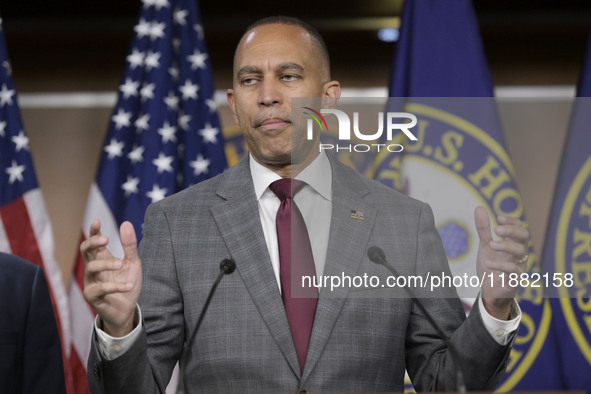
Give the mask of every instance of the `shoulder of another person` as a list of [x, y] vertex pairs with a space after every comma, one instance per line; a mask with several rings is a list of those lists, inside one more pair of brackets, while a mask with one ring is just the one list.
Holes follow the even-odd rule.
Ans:
[[11, 254], [0, 252], [0, 272], [2, 272], [1, 278], [8, 283], [12, 283], [15, 281], [21, 281], [26, 278], [33, 279], [36, 273], [36, 271], [41, 269], [40, 267], [36, 266], [32, 263], [17, 256]]

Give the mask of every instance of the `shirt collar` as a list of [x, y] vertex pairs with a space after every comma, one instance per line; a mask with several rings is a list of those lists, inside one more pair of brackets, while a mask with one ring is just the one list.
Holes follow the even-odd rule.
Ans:
[[[305, 182], [324, 198], [330, 202], [332, 199], [332, 167], [325, 152], [321, 152], [296, 178]], [[249, 161], [257, 202], [272, 182], [281, 179], [279, 175], [259, 163], [250, 155]]]

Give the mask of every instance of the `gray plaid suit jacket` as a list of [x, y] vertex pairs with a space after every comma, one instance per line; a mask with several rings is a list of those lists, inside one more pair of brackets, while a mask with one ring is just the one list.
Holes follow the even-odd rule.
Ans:
[[[355, 288], [321, 289], [305, 369], [300, 371], [288, 323], [264, 238], [248, 162], [247, 157], [224, 173], [150, 206], [147, 211], [140, 250], [143, 266], [143, 286], [139, 301], [145, 325], [140, 337], [128, 351], [113, 361], [102, 360], [94, 337], [88, 363], [89, 385], [93, 393], [163, 393], [177, 359], [187, 366], [187, 392], [223, 393], [240, 392], [274, 393], [291, 392], [373, 392], [402, 391], [406, 367], [417, 390], [455, 390], [455, 369], [444, 344], [410, 299], [389, 294]], [[365, 254], [368, 246], [377, 245], [383, 248], [391, 263], [403, 274], [449, 271], [444, 251], [429, 207], [362, 176], [331, 157], [333, 172], [333, 208], [325, 275], [377, 275], [383, 278], [389, 274], [385, 268], [371, 263]], [[498, 345], [486, 330], [476, 307], [466, 320], [460, 301], [456, 298], [448, 299], [449, 294], [433, 294], [422, 300], [461, 351], [468, 389], [493, 388], [504, 372], [510, 347]], [[237, 262], [236, 272], [222, 279], [190, 352], [183, 357], [183, 342], [192, 334], [199, 314], [219, 269], [219, 262], [229, 255]], [[364, 212], [364, 220], [351, 218], [351, 210]]]

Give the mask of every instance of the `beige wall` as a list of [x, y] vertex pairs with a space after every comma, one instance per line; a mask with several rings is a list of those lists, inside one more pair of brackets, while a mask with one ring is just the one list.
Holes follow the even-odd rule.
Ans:
[[53, 109], [23, 108], [22, 112], [23, 120], [28, 134], [38, 181], [41, 187], [52, 224], [56, 248], [56, 259], [61, 267], [64, 278], [68, 277], [73, 265], [81, 231], [81, 226], [88, 192], [97, 168], [100, 150], [106, 131], [110, 110], [106, 108], [72, 109], [51, 108]]
[[518, 187], [523, 200], [525, 214], [530, 226], [534, 248], [537, 254], [541, 254], [545, 235], [547, 222], [549, 218], [555, 184], [572, 105], [572, 100], [517, 100], [502, 100], [499, 106], [499, 111], [504, 130], [507, 148], [515, 169]]
[[[103, 140], [107, 129], [111, 109], [107, 107], [87, 108], [38, 108], [25, 106], [21, 111], [30, 142], [38, 179], [42, 189], [53, 228], [56, 245], [56, 257], [63, 271], [65, 280], [69, 277], [77, 250], [88, 190], [95, 175]], [[544, 100], [530, 101], [503, 99], [499, 108], [505, 131], [506, 142], [516, 170], [518, 186], [522, 195], [536, 250], [540, 254], [551, 202], [552, 195], [571, 105], [568, 100]], [[222, 125], [226, 130], [237, 131], [228, 107], [223, 105], [220, 109]]]

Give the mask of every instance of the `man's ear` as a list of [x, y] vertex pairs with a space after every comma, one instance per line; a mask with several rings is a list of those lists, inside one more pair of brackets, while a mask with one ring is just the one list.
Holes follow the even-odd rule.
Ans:
[[229, 106], [233, 113], [234, 118], [236, 123], [238, 123], [238, 119], [237, 115], [236, 110], [234, 99], [234, 93], [233, 89], [227, 89], [226, 93], [227, 97], [227, 101]]
[[341, 95], [341, 90], [340, 83], [334, 80], [328, 82], [324, 84], [323, 89], [322, 108], [332, 108], [336, 107], [336, 105]]

